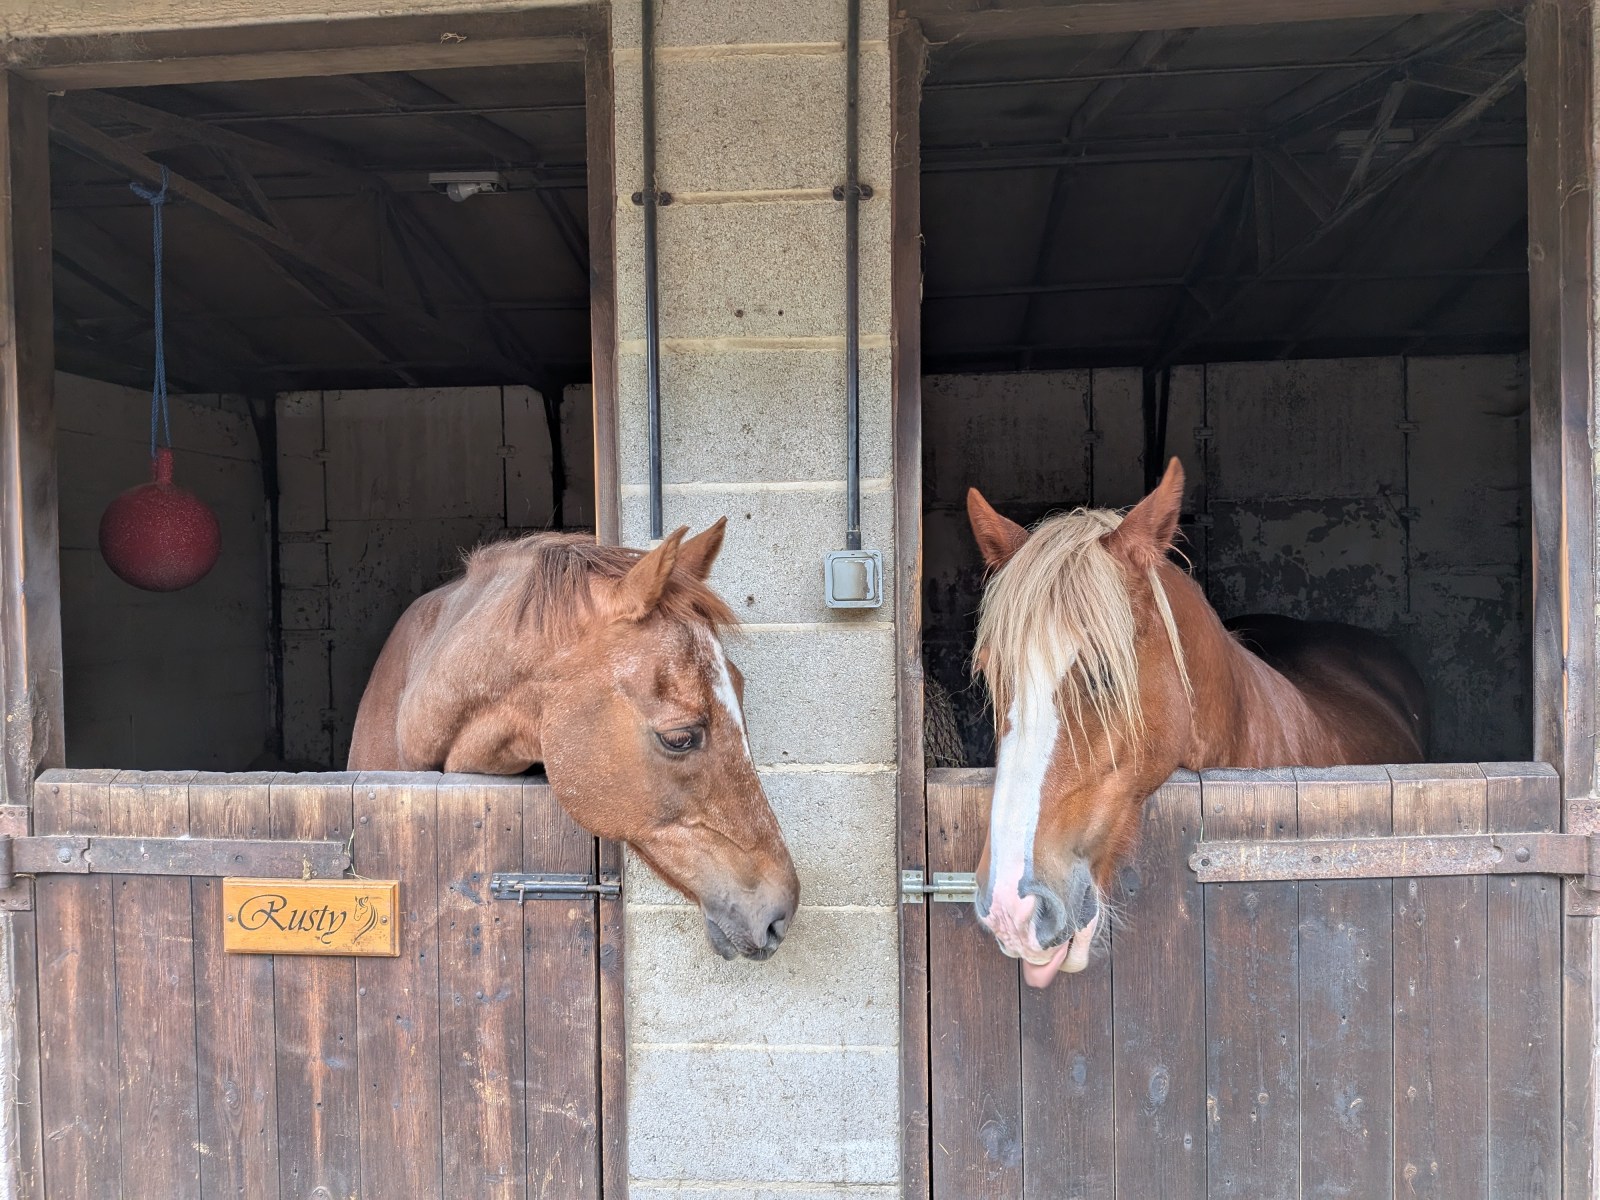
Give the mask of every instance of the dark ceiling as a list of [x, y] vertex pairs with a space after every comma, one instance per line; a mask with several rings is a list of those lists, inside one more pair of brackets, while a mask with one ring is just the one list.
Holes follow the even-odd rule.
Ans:
[[925, 260], [924, 359], [928, 371], [1020, 369], [1107, 364], [1157, 366], [1178, 362], [1360, 354], [1494, 352], [1521, 349], [1527, 342], [1525, 126], [1521, 18], [1493, 12], [1017, 41], [952, 41], [932, 47], [922, 117]]
[[[1335, 355], [1518, 350], [1527, 340], [1523, 30], [1516, 15], [1483, 13], [1025, 40], [952, 40], [932, 47], [923, 108], [924, 357], [930, 372]], [[141, 385], [150, 378], [150, 209], [127, 185], [171, 168], [166, 257], [170, 373], [176, 386], [205, 392], [522, 382], [545, 388], [589, 376], [583, 67], [579, 63], [74, 93], [52, 99], [57, 355], [63, 369]], [[455, 203], [428, 186], [429, 171], [498, 168], [511, 189]]]
[[[57, 358], [61, 368], [127, 383], [146, 383], [151, 363], [151, 209], [128, 185], [169, 167], [173, 188], [166, 218], [166, 307], [170, 376], [184, 390], [271, 392], [292, 389], [520, 382], [556, 386], [589, 376], [584, 94], [582, 63], [71, 93], [51, 100]], [[499, 169], [510, 188], [457, 203], [429, 186], [430, 171]]]

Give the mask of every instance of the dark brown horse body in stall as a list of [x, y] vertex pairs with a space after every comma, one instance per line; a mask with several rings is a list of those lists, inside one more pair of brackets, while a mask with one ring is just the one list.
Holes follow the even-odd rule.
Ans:
[[349, 761], [352, 770], [430, 770], [516, 775], [542, 763], [559, 802], [578, 823], [594, 834], [627, 842], [660, 876], [701, 906], [712, 947], [725, 957], [767, 958], [782, 940], [798, 903], [798, 883], [785, 842], [759, 783], [744, 725], [741, 677], [724, 652], [721, 636], [735, 618], [705, 582], [722, 541], [724, 521], [686, 542], [682, 528], [649, 553], [597, 544], [589, 537], [543, 534], [481, 548], [470, 556], [463, 577], [417, 599], [396, 624], [373, 670], [358, 711]]
[[1023, 959], [1025, 981], [1042, 988], [1061, 971], [1082, 970], [1099, 929], [1115, 867], [1132, 851], [1142, 802], [1178, 768], [1308, 766], [1413, 762], [1424, 758], [1427, 722], [1423, 682], [1395, 648], [1372, 633], [1345, 625], [1253, 616], [1224, 625], [1196, 583], [1169, 559], [1180, 511], [1184, 473], [1175, 459], [1158, 488], [1124, 516], [1105, 510], [1080, 510], [1048, 518], [1030, 531], [999, 515], [974, 488], [967, 499], [971, 525], [992, 575], [983, 598], [975, 659], [994, 700], [999, 750], [988, 841], [978, 871], [977, 911], [1006, 953]]

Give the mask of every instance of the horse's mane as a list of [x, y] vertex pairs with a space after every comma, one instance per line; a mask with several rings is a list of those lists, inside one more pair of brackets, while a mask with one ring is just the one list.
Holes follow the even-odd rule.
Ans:
[[[465, 560], [466, 579], [488, 583], [493, 575], [502, 575], [514, 586], [507, 596], [518, 628], [530, 620], [540, 634], [559, 637], [577, 630], [595, 611], [594, 584], [598, 581], [614, 582], [623, 578], [645, 553], [637, 549], [599, 544], [588, 534], [536, 533], [519, 538], [486, 544], [467, 553]], [[708, 585], [681, 571], [672, 572], [654, 611], [672, 622], [705, 624], [718, 634], [737, 624], [736, 615]]]
[[[1137, 631], [1123, 567], [1102, 542], [1123, 521], [1120, 513], [1102, 509], [1079, 509], [1045, 518], [989, 582], [982, 597], [975, 650], [993, 699], [997, 734], [1018, 695], [1049, 691], [1062, 722], [1075, 737], [1083, 730], [1086, 706], [1100, 719], [1109, 743], [1114, 730], [1134, 736], [1143, 728], [1137, 655]], [[1181, 645], [1163, 586], [1152, 567], [1149, 577], [1186, 691], [1189, 683]]]

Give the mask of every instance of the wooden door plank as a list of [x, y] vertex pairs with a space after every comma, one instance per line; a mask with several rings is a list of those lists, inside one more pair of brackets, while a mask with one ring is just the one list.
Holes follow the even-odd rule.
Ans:
[[1024, 1158], [1024, 1200], [1114, 1200], [1116, 1128], [1111, 1117], [1114, 1090], [1113, 1071], [1112, 962], [1098, 952], [1083, 972], [1059, 978], [1047, 989], [1021, 988], [1021, 1045]]
[[363, 1195], [424, 1198], [441, 1195], [439, 1020], [437, 774], [362, 773], [355, 786], [356, 871], [367, 878], [399, 880], [400, 955], [393, 959], [364, 958], [357, 962], [357, 1049], [359, 1061]]
[[[121, 1146], [119, 1118], [115, 961], [112, 933], [113, 877], [52, 875], [40, 877], [35, 884], [39, 964], [39, 1017], [41, 1048], [41, 1126], [44, 1131], [44, 1182], [51, 1196], [119, 1197]], [[109, 785], [117, 771], [79, 772], [73, 781], [40, 785], [35, 794], [34, 830], [42, 835], [76, 832], [104, 832], [109, 822]]]
[[[969, 903], [929, 903], [930, 1036], [932, 1160], [932, 1195], [970, 1200], [1014, 1200], [1023, 1194], [1022, 1054], [1019, 1023], [1020, 973], [1017, 963], [1004, 957]], [[930, 782], [927, 791], [929, 872], [975, 871], [986, 837], [991, 790], [987, 772], [972, 782]]]
[[[1547, 876], [1494, 876], [1487, 881], [1487, 968], [1489, 1049], [1488, 1102], [1488, 1196], [1520, 1195], [1542, 1199], [1561, 1196], [1561, 880]], [[1561, 826], [1560, 782], [1553, 768], [1540, 764], [1484, 764], [1488, 826], [1491, 831], [1558, 831]]]
[[[1392, 882], [1388, 880], [1306, 881], [1299, 893], [1300, 1051], [1301, 1057], [1300, 1172], [1302, 1195], [1308, 1200], [1377, 1200], [1391, 1195], [1394, 1097], [1392, 1071]], [[1299, 837], [1379, 836], [1391, 833], [1392, 780], [1382, 767], [1339, 767], [1326, 769], [1296, 769]]]
[[[194, 1001], [195, 988], [193, 933], [188, 879], [178, 877], [115, 875], [113, 879], [120, 1112], [123, 1192], [181, 1200], [199, 1195], [199, 1139]], [[111, 783], [107, 835], [184, 837], [188, 832], [188, 784], [194, 773], [190, 772], [123, 772]]]
[[[600, 1189], [602, 1196], [626, 1195], [629, 1180], [627, 1146], [628, 1081], [625, 962], [624, 895], [601, 899], [597, 904], [598, 979], [598, 1011], [600, 1122]], [[602, 874], [618, 881], [623, 880], [623, 843], [610, 839], [597, 839], [594, 851]]]
[[[1298, 1194], [1300, 1138], [1298, 883], [1222, 883], [1206, 889], [1205, 902], [1208, 1196], [1257, 1200]], [[1292, 769], [1274, 772], [1218, 770], [1201, 774], [1201, 794], [1206, 838], [1269, 840], [1297, 837], [1297, 789]]]
[[[350, 959], [284, 956], [274, 959], [276, 1082], [281, 1193], [283, 1197], [349, 1197], [361, 1194], [359, 1075], [357, 1053], [357, 999], [354, 961]], [[286, 840], [348, 840], [352, 834], [354, 773], [302, 774], [277, 774], [270, 787], [271, 836]]]
[[1162, 1200], [1205, 1196], [1207, 1175], [1205, 1014], [1204, 1009], [1203, 894], [1188, 862], [1201, 828], [1199, 777], [1187, 771], [1177, 773], [1145, 803], [1140, 849], [1135, 863], [1124, 871], [1126, 925], [1113, 935], [1113, 999], [1115, 1050], [1116, 1194]]
[[[1487, 892], [1483, 877], [1395, 880], [1394, 937], [1395, 1190], [1398, 1196], [1469, 1200], [1487, 1196], [1488, 1105], [1484, 1084], [1488, 1076], [1486, 964]], [[1486, 784], [1482, 770], [1474, 765], [1391, 767], [1395, 834], [1483, 832], [1486, 820]]]
[[[231, 955], [224, 952], [221, 879], [197, 878], [190, 880], [195, 970], [195, 1030], [198, 1059], [200, 1174], [201, 1196], [218, 1200], [276, 1200], [279, 1194], [273, 957], [262, 955]], [[262, 838], [271, 837], [269, 798], [272, 773], [250, 775], [198, 775], [189, 782], [189, 829], [195, 837]]]
[[[596, 901], [587, 898], [573, 901], [531, 901], [522, 906], [522, 954], [528, 1000], [525, 1039], [526, 1134], [529, 1200], [596, 1200], [601, 1195], [600, 1096], [596, 1073], [600, 1043]], [[565, 815], [547, 784], [529, 781], [522, 791], [523, 821], [522, 870], [537, 872], [587, 873], [595, 869], [595, 840]]]
[[521, 785], [515, 781], [446, 774], [438, 790], [439, 953], [443, 1194], [454, 1199], [523, 1197], [526, 1162], [524, 1098], [524, 994], [521, 915], [515, 903], [492, 898], [489, 879], [496, 870], [519, 870], [523, 844]]
[[[46, 90], [9, 73], [0, 89], [0, 174], [0, 221], [5, 231], [0, 246], [0, 547], [0, 703], [6, 715], [4, 753], [0, 757], [0, 802], [28, 805], [37, 771], [64, 763], [63, 671], [54, 369], [49, 132]], [[3, 1068], [12, 1074], [11, 1102], [0, 1116], [0, 1133], [10, 1150], [0, 1168], [0, 1186], [28, 1198], [41, 1194], [44, 1156], [41, 1124], [39, 1011], [33, 985], [40, 972], [35, 914], [18, 912], [0, 916], [0, 935], [6, 939], [11, 971], [0, 982], [0, 1005], [15, 1018]]]

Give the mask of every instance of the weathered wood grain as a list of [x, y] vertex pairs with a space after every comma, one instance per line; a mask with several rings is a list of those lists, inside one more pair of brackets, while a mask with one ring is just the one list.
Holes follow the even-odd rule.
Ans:
[[[118, 1031], [112, 921], [112, 876], [41, 876], [35, 885], [39, 964], [40, 1074], [45, 1183], [55, 1195], [114, 1198], [120, 1195], [121, 1138], [118, 1101]], [[117, 772], [80, 773], [83, 782], [43, 783], [35, 793], [34, 830], [41, 834], [105, 830], [110, 815], [106, 786]]]
[[[1393, 883], [1389, 880], [1306, 881], [1299, 892], [1300, 1069], [1301, 1073], [1300, 1152], [1301, 1196], [1328, 1200], [1390, 1196], [1394, 1113], [1391, 926]], [[1378, 836], [1390, 833], [1392, 782], [1383, 767], [1296, 769], [1300, 837]]]
[[[1495, 876], [1487, 880], [1488, 1162], [1488, 1196], [1518, 1195], [1534, 1200], [1553, 1200], [1561, 1195], [1561, 881], [1551, 876]], [[1485, 764], [1487, 820], [1490, 831], [1558, 831], [1561, 825], [1560, 780], [1548, 765]]]
[[[890, 31], [891, 137], [905, 151], [895, 156], [891, 181], [892, 375], [892, 414], [895, 461], [895, 572], [894, 591], [898, 722], [897, 785], [899, 851], [905, 867], [924, 866], [927, 860], [923, 682], [922, 577], [921, 214], [920, 155], [910, 149], [920, 146], [921, 88], [928, 47], [915, 21], [892, 21]], [[928, 906], [902, 905], [899, 912], [900, 964], [900, 1096], [902, 1197], [907, 1200], [928, 1195], [930, 1154], [928, 1034]]]
[[1136, 863], [1125, 871], [1125, 926], [1113, 935], [1113, 1005], [1115, 1048], [1116, 1194], [1162, 1200], [1205, 1196], [1207, 1168], [1203, 905], [1202, 887], [1187, 864], [1201, 827], [1200, 782], [1194, 774], [1180, 771], [1145, 803], [1141, 843]]
[[526, 1162], [526, 1134], [524, 1106], [524, 991], [521, 914], [516, 903], [494, 899], [488, 887], [495, 870], [519, 870], [523, 841], [522, 783], [446, 774], [438, 789], [440, 1041], [444, 1194], [453, 1197], [522, 1197]]
[[[627, 1124], [628, 1099], [627, 1024], [626, 1016], [624, 898], [620, 895], [599, 900], [597, 921], [598, 957], [599, 1068], [600, 1118], [600, 1180], [602, 1195], [626, 1194], [629, 1179]], [[622, 842], [599, 838], [594, 845], [601, 874], [621, 881], [624, 871]]]
[[[602, 1195], [600, 1129], [602, 1100], [594, 1070], [599, 1059], [600, 1029], [596, 900], [587, 897], [570, 900], [531, 901], [522, 906], [523, 967], [528, 998], [525, 1061], [529, 1200], [588, 1200]], [[567, 817], [547, 784], [527, 783], [522, 794], [524, 820], [520, 870], [588, 874], [595, 869], [595, 840]]]
[[[1020, 976], [1017, 964], [1002, 955], [968, 903], [929, 903], [929, 975], [933, 983], [929, 1000], [929, 1056], [933, 1083], [930, 1109], [932, 1137], [931, 1168], [932, 1194], [976, 1200], [1018, 1200], [1023, 1189], [1022, 1057], [1019, 1026]], [[990, 788], [989, 773], [971, 772], [973, 783], [930, 783], [927, 794], [929, 872], [975, 870], [987, 831]]]
[[[347, 1197], [361, 1194], [360, 1095], [357, 1053], [357, 999], [354, 961], [348, 959], [284, 957], [273, 963], [277, 1109], [281, 1190], [283, 1197]], [[279, 774], [270, 786], [271, 833], [278, 838], [346, 841], [352, 834], [354, 773], [332, 774]], [[363, 870], [362, 843], [355, 844], [356, 870]]]
[[[274, 962], [270, 956], [230, 955], [223, 950], [222, 879], [196, 878], [190, 881], [195, 973], [194, 1012], [197, 1055], [201, 1195], [206, 1198], [246, 1200], [277, 1198], [280, 1189], [275, 1045]], [[189, 784], [189, 832], [196, 837], [265, 838], [271, 836], [269, 796], [273, 775], [264, 773], [255, 776], [198, 774]]]
[[[1205, 910], [1208, 1196], [1247, 1199], [1295, 1195], [1299, 1185], [1301, 1083], [1299, 1039], [1298, 883], [1253, 883], [1217, 884], [1206, 889]], [[1298, 828], [1296, 785], [1292, 771], [1267, 772], [1218, 770], [1201, 774], [1204, 831], [1206, 838], [1268, 840], [1296, 837]]]
[[358, 873], [368, 877], [400, 881], [400, 957], [393, 959], [365, 958], [357, 962], [357, 1053], [359, 1058], [362, 1191], [365, 1195], [427, 1197], [442, 1193], [438, 929], [439, 906], [437, 774], [363, 773], [354, 785]]
[[[1486, 978], [1486, 881], [1479, 877], [1396, 880], [1394, 907], [1394, 1028], [1395, 1124], [1394, 1185], [1396, 1196], [1467, 1200], [1487, 1196], [1488, 1103], [1483, 1082], [1489, 1074]], [[1483, 832], [1486, 819], [1486, 783], [1480, 767], [1431, 765], [1391, 767], [1395, 834]]]
[[[112, 878], [122, 1185], [124, 1194], [179, 1200], [200, 1195], [193, 927], [187, 878], [114, 874]], [[193, 772], [129, 772], [120, 774], [110, 785], [106, 835], [183, 837], [188, 831], [188, 784]]]
[[1112, 961], [1097, 951], [1085, 971], [1059, 978], [1046, 989], [1021, 989], [1021, 1048], [1024, 1157], [1024, 1200], [1112, 1200], [1115, 1193], [1116, 1132], [1113, 1120], [1113, 1064]]
[[596, 533], [603, 544], [620, 543], [620, 476], [618, 436], [617, 298], [615, 264], [616, 235], [614, 118], [615, 86], [609, 40], [609, 7], [595, 10], [605, 27], [589, 34], [585, 50], [585, 68], [588, 225], [587, 230], [590, 258], [590, 321]]

